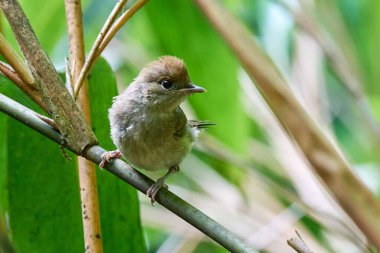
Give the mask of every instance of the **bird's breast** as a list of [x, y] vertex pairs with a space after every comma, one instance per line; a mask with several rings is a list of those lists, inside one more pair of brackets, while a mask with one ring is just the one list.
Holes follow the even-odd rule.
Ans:
[[[175, 114], [166, 114], [160, 113], [159, 115], [145, 112], [141, 112], [137, 115], [134, 115], [126, 119], [123, 125], [119, 126], [120, 132], [121, 132], [117, 142], [118, 149], [122, 152], [126, 159], [133, 165], [139, 168], [153, 171], [155, 170], [166, 169], [172, 166], [177, 165], [182, 161], [191, 148], [193, 138], [191, 133], [187, 128], [186, 124], [184, 124], [184, 135], [179, 138], [175, 136], [176, 130], [178, 132]], [[137, 118], [139, 120], [133, 120]]]

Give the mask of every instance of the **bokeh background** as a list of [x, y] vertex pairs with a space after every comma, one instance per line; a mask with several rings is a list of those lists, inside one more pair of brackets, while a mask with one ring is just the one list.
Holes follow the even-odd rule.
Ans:
[[[232, 52], [206, 19], [195, 3], [188, 1], [152, 0], [129, 21], [107, 48], [90, 76], [90, 97], [95, 130], [103, 146], [114, 149], [109, 137], [109, 126], [106, 114], [113, 96], [126, 87], [144, 65], [162, 55], [174, 55], [185, 60], [193, 82], [207, 89], [207, 93], [193, 96], [182, 105], [189, 118], [215, 121], [216, 126], [204, 132], [192, 152], [183, 163], [180, 172], [168, 180], [169, 189], [228, 228], [260, 252], [293, 252], [286, 242], [297, 230], [308, 245], [316, 252], [370, 252], [365, 238], [328, 192], [305, 160], [299, 149], [284, 132]], [[323, 131], [336, 145], [352, 166], [356, 175], [378, 196], [380, 188], [380, 176], [378, 151], [380, 146], [379, 107], [380, 57], [380, 2], [376, 0], [339, 0], [335, 1], [289, 0], [225, 0], [220, 3], [243, 23], [274, 62], [305, 109]], [[0, 204], [0, 218], [18, 252], [80, 252], [83, 248], [79, 194], [75, 163], [65, 161], [58, 146], [4, 115], [0, 115], [0, 161]], [[148, 198], [140, 194], [138, 204], [135, 191], [102, 171], [98, 171], [103, 235], [106, 252], [227, 252], [200, 232], [159, 205], [152, 207]], [[20, 1], [42, 45], [60, 72], [64, 71], [64, 58], [68, 56], [68, 51], [64, 1]], [[83, 0], [85, 42], [87, 53], [115, 3], [108, 0]], [[13, 84], [1, 78], [0, 91], [32, 109], [39, 111], [36, 105], [18, 91]], [[7, 22], [2, 16], [2, 33], [18, 49]], [[147, 174], [155, 179], [161, 174]]]

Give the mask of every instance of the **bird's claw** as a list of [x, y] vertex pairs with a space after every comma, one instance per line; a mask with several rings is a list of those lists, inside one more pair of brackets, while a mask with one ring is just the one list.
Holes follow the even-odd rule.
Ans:
[[99, 165], [100, 168], [104, 168], [104, 167], [106, 163], [111, 161], [111, 159], [118, 158], [116, 159], [120, 159], [122, 156], [121, 152], [118, 150], [114, 150], [116, 151], [110, 151], [106, 152], [101, 156], [102, 158], [102, 160], [100, 164]]
[[148, 189], [147, 193], [146, 193], [149, 198], [151, 198], [151, 201], [152, 207], [155, 202], [155, 198], [157, 194], [161, 188], [165, 188], [168, 189], [168, 187], [165, 183], [164, 185], [164, 180], [162, 180], [158, 179], [156, 183], [155, 183]]

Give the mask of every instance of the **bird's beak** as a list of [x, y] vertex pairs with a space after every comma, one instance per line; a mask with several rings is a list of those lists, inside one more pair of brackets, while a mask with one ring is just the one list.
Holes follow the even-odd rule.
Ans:
[[201, 93], [206, 92], [206, 89], [203, 88], [199, 86], [192, 84], [190, 84], [190, 85], [180, 90], [182, 91], [182, 92], [190, 94], [195, 93]]

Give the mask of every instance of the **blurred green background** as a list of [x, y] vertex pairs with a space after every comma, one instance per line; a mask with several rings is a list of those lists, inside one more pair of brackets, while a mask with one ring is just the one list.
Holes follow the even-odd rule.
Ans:
[[[131, 82], [144, 65], [162, 55], [173, 55], [184, 59], [193, 82], [207, 89], [207, 93], [190, 97], [183, 107], [189, 118], [197, 118], [215, 122], [217, 126], [205, 132], [183, 164], [180, 172], [168, 181], [171, 190], [231, 230], [261, 252], [294, 252], [285, 244], [297, 229], [315, 252], [367, 252], [364, 237], [326, 192], [311, 171], [296, 146], [290, 142], [271, 114], [234, 55], [192, 1], [152, 0], [131, 19], [109, 45], [89, 77], [91, 109], [95, 132], [102, 146], [108, 149], [114, 148], [110, 140], [107, 112], [114, 96]], [[377, 121], [380, 116], [380, 70], [380, 21], [378, 0], [301, 1], [247, 0], [226, 0], [220, 2], [245, 24], [276, 64], [307, 111], [340, 148], [365, 184], [378, 196], [380, 189], [380, 176], [378, 152], [380, 143], [379, 127]], [[0, 218], [4, 223], [17, 252], [83, 252], [80, 203], [75, 163], [66, 161], [58, 146], [5, 115], [0, 115]], [[137, 195], [135, 190], [102, 171], [98, 171], [102, 229], [105, 252], [227, 252], [202, 234], [160, 206], [151, 207], [148, 197]], [[64, 1], [21, 0], [21, 3], [42, 45], [60, 71], [64, 71], [64, 58], [68, 56], [68, 51]], [[83, 0], [85, 44], [87, 53], [116, 1]], [[40, 110], [10, 82], [1, 76], [0, 91], [34, 110]], [[2, 30], [6, 38], [19, 50], [7, 23], [2, 16]], [[357, 81], [359, 91], [353, 95], [347, 88], [344, 78]], [[347, 70], [343, 75], [337, 69], [337, 65]], [[305, 27], [305, 18], [314, 25]], [[339, 56], [331, 59], [326, 51]], [[159, 174], [148, 174], [156, 179]]]

